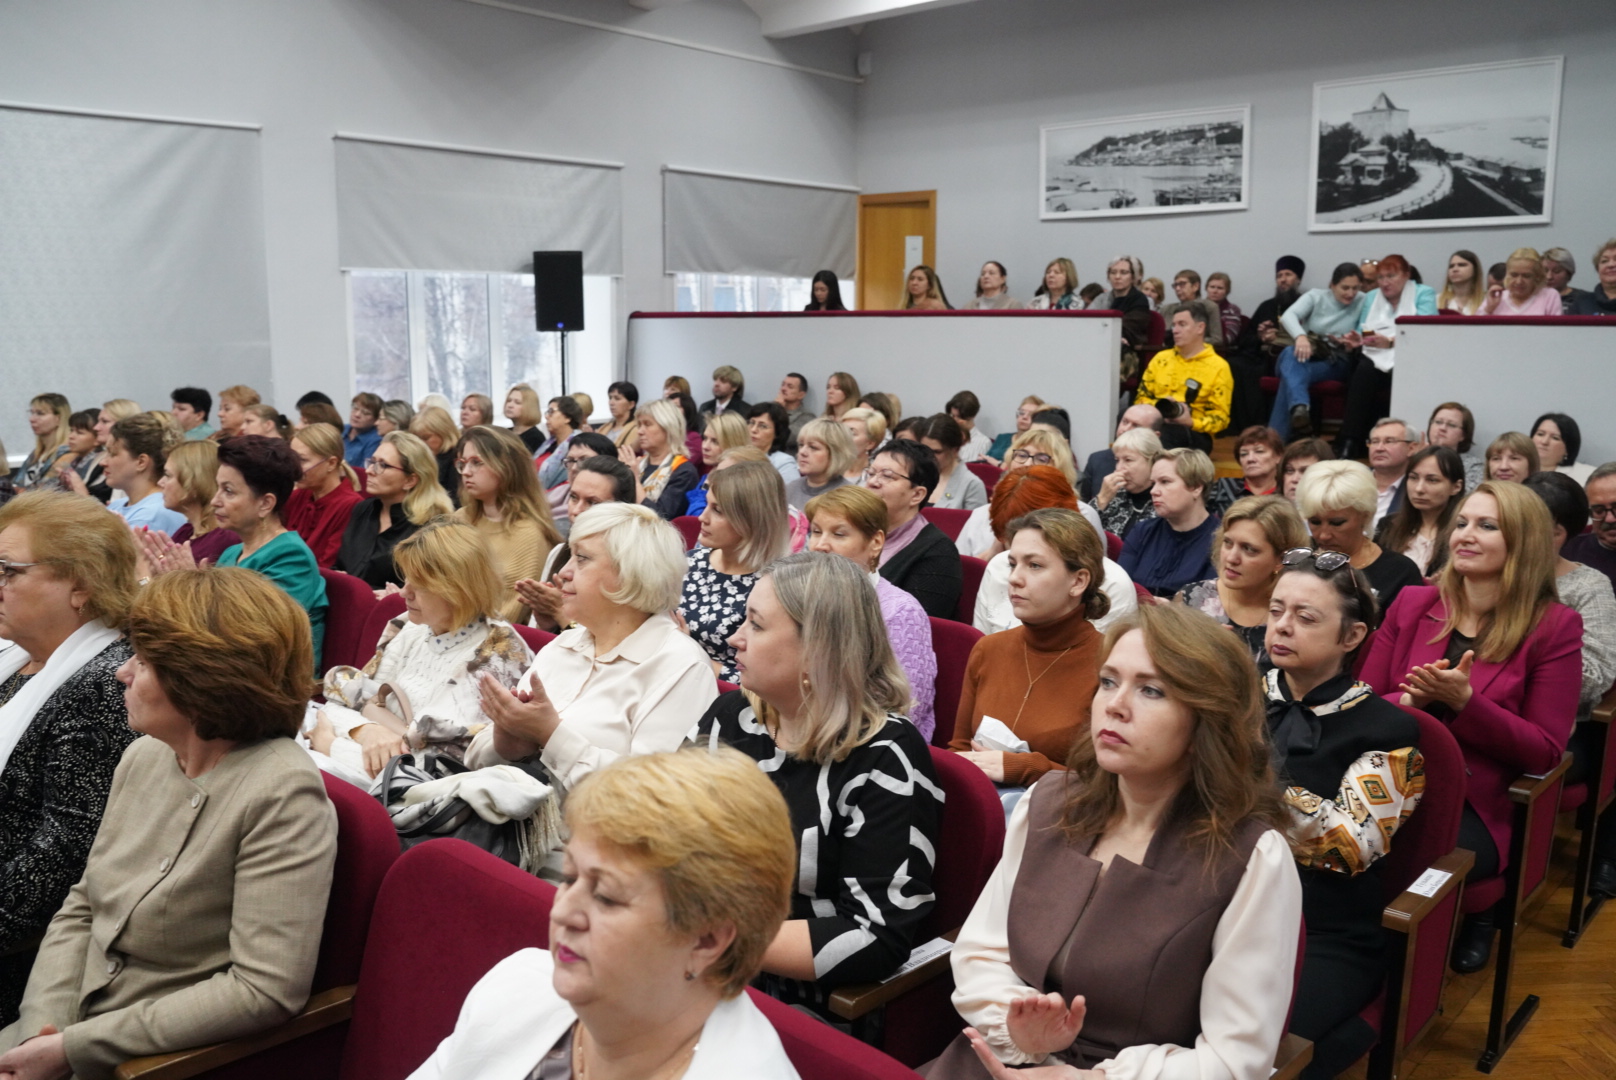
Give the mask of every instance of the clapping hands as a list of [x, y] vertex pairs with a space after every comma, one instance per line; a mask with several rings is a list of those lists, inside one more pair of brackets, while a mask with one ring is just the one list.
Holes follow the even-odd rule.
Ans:
[[1474, 650], [1466, 650], [1455, 668], [1444, 658], [1429, 664], [1416, 666], [1407, 673], [1398, 688], [1403, 692], [1400, 702], [1403, 706], [1424, 709], [1433, 702], [1444, 704], [1456, 712], [1461, 711], [1469, 703], [1472, 693], [1470, 675], [1474, 659]]

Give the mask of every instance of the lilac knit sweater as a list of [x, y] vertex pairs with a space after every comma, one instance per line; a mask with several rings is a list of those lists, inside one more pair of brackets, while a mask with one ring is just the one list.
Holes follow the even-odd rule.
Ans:
[[872, 574], [878, 599], [894, 654], [910, 683], [915, 704], [908, 715], [910, 720], [929, 742], [935, 726], [934, 700], [937, 665], [928, 616], [915, 597], [876, 574]]

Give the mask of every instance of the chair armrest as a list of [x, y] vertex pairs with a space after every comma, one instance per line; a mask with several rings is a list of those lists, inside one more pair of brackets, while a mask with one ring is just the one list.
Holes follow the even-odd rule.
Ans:
[[1294, 1080], [1312, 1060], [1314, 1047], [1312, 1042], [1295, 1034], [1288, 1033], [1283, 1036], [1278, 1048], [1273, 1072], [1269, 1080]]
[[1555, 767], [1542, 775], [1522, 774], [1509, 787], [1509, 795], [1512, 802], [1530, 806], [1555, 786], [1567, 770], [1571, 762], [1571, 757], [1568, 751]]
[[1404, 891], [1383, 909], [1382, 924], [1384, 928], [1406, 934], [1412, 933], [1428, 915], [1437, 910], [1451, 893], [1461, 886], [1474, 863], [1475, 855], [1466, 849], [1456, 849], [1436, 860], [1414, 885], [1419, 886], [1433, 871], [1447, 874], [1446, 878], [1429, 886], [1429, 893], [1423, 888], [1418, 891], [1413, 887]]
[[1591, 720], [1609, 725], [1616, 719], [1616, 686], [1613, 686], [1593, 708], [1590, 716]]
[[917, 964], [913, 957], [893, 975], [880, 982], [851, 985], [839, 989], [830, 994], [829, 1007], [833, 1013], [846, 1020], [855, 1020], [941, 975], [948, 970], [951, 949], [935, 950], [939, 942], [954, 942], [959, 930], [955, 930], [916, 948], [915, 952], [924, 954]]
[[351, 1016], [355, 985], [330, 989], [311, 997], [303, 1010], [285, 1023], [262, 1033], [217, 1044], [170, 1053], [131, 1059], [118, 1066], [114, 1074], [117, 1080], [185, 1080], [348, 1020]]

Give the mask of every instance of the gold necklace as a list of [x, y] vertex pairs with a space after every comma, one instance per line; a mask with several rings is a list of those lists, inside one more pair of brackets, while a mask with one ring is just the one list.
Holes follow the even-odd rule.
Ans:
[[1066, 647], [1035, 679], [1032, 675], [1030, 665], [1030, 651], [1024, 637], [1023, 642], [1024, 662], [1028, 679], [1028, 685], [1020, 706], [1010, 726], [1010, 730], [1014, 732], [1030, 695], [1033, 686], [1047, 674], [1075, 645]]
[[[684, 1051], [676, 1054], [655, 1071], [646, 1076], [644, 1080], [675, 1080], [686, 1072], [699, 1046], [701, 1030], [697, 1030]], [[583, 1037], [583, 1025], [581, 1021], [575, 1022], [572, 1040], [572, 1067], [575, 1080], [587, 1080], [588, 1074]]]

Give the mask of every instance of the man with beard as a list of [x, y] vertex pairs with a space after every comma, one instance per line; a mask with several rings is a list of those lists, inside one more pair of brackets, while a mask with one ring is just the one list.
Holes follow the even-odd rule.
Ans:
[[1225, 350], [1234, 382], [1230, 427], [1236, 431], [1267, 422], [1268, 414], [1258, 380], [1263, 376], [1273, 374], [1276, 355], [1290, 342], [1280, 323], [1280, 317], [1300, 296], [1305, 264], [1298, 256], [1284, 255], [1275, 264], [1275, 295], [1258, 306], [1233, 349]]

